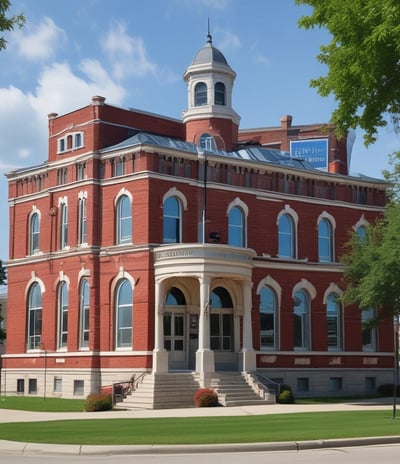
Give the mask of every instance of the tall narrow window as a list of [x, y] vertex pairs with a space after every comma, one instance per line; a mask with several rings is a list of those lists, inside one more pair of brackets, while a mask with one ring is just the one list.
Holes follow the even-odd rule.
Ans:
[[27, 346], [28, 350], [40, 349], [42, 329], [42, 300], [41, 291], [40, 287], [38, 283], [34, 283], [31, 287], [29, 291], [28, 298], [28, 329]]
[[278, 225], [278, 253], [279, 257], [286, 258], [295, 258], [295, 235], [293, 219], [288, 214], [284, 214], [279, 218]]
[[116, 224], [117, 231], [116, 232], [117, 240], [117, 244], [126, 244], [132, 242], [132, 222], [131, 201], [127, 195], [122, 195], [119, 199], [117, 203], [116, 213], [117, 217]]
[[243, 211], [240, 207], [236, 206], [230, 209], [228, 217], [228, 245], [239, 247], [245, 247], [246, 245], [245, 216]]
[[90, 304], [89, 306], [90, 298], [90, 290], [88, 281], [86, 279], [82, 279], [80, 286], [80, 303], [79, 301], [80, 309], [79, 307], [80, 315], [80, 336], [79, 338], [80, 348], [87, 348], [89, 345], [89, 312]]
[[297, 291], [294, 296], [294, 349], [305, 350], [309, 349], [309, 299], [305, 292], [301, 291]]
[[116, 348], [125, 348], [132, 347], [132, 321], [133, 299], [133, 292], [131, 284], [128, 280], [124, 279], [120, 281], [117, 287], [116, 294]]
[[78, 241], [79, 245], [86, 244], [87, 242], [87, 217], [86, 198], [82, 197], [83, 198], [79, 198], [78, 203]]
[[371, 308], [367, 310], [363, 310], [361, 315], [362, 317], [362, 345], [363, 351], [376, 351], [377, 347], [377, 334], [376, 327], [374, 321], [376, 317], [375, 310]]
[[215, 91], [214, 97], [215, 105], [225, 105], [225, 86], [222, 82], [218, 82], [215, 84], [214, 93]]
[[227, 290], [221, 286], [214, 289], [211, 295], [210, 322], [210, 345], [212, 350], [219, 351], [233, 351], [234, 347], [234, 334], [233, 311], [233, 305], [232, 300]]
[[196, 84], [195, 89], [195, 106], [199, 106], [206, 105], [207, 103], [207, 87], [205, 83], [204, 82], [200, 82]]
[[163, 243], [181, 243], [181, 206], [180, 202], [177, 198], [172, 196], [166, 199], [164, 203], [163, 224]]
[[126, 162], [125, 161], [125, 157], [121, 156], [114, 159], [114, 176], [121, 176], [125, 174], [125, 166]]
[[277, 337], [276, 333], [277, 309], [276, 296], [274, 291], [268, 287], [264, 287], [260, 293], [260, 305], [259, 309], [260, 323], [260, 350], [268, 350], [275, 349]]
[[341, 306], [336, 295], [332, 293], [328, 295], [326, 304], [327, 318], [328, 344], [328, 350], [340, 350], [342, 346], [342, 337]]
[[60, 241], [60, 248], [63, 249], [67, 247], [68, 243], [68, 207], [66, 203], [61, 203], [61, 215], [60, 213], [61, 219]]
[[67, 348], [68, 326], [68, 287], [66, 281], [61, 281], [58, 287], [58, 325], [59, 329], [58, 340], [58, 348]]
[[333, 262], [333, 241], [332, 226], [330, 222], [326, 219], [322, 219], [318, 225], [318, 246], [319, 262]]
[[30, 255], [38, 254], [39, 250], [40, 226], [39, 215], [38, 213], [33, 213], [30, 219]]
[[83, 145], [82, 142], [82, 134], [80, 133], [76, 133], [75, 135], [74, 144], [74, 148], [79, 148]]

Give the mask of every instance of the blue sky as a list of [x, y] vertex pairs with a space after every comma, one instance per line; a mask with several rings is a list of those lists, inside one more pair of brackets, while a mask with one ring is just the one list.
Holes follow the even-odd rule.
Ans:
[[[13, 169], [39, 164], [47, 159], [47, 115], [52, 112], [62, 114], [89, 104], [93, 95], [103, 95], [108, 103], [180, 118], [187, 105], [187, 91], [182, 76], [197, 52], [205, 43], [209, 18], [214, 45], [222, 51], [237, 75], [233, 92], [233, 107], [241, 117], [241, 128], [277, 126], [282, 115], [292, 114], [294, 124], [303, 124], [328, 122], [335, 105], [333, 98], [322, 98], [309, 85], [310, 79], [326, 74], [326, 70], [316, 59], [320, 46], [329, 42], [327, 31], [299, 29], [297, 23], [300, 17], [311, 12], [311, 8], [295, 5], [292, 0], [12, 0], [12, 13], [23, 12], [28, 22], [22, 30], [6, 34], [8, 48], [0, 53], [0, 214], [2, 218], [0, 249], [0, 259], [8, 259], [8, 227], [7, 182], [3, 174]], [[379, 178], [387, 165], [388, 154], [399, 148], [399, 138], [388, 129], [379, 132], [379, 142], [367, 149], [363, 146], [362, 133], [357, 130], [350, 170]]]

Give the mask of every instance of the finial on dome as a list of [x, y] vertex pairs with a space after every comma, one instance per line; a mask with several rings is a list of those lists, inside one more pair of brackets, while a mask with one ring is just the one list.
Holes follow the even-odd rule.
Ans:
[[211, 45], [212, 41], [212, 37], [210, 31], [210, 20], [208, 17], [208, 30], [207, 39], [207, 43], [210, 43]]

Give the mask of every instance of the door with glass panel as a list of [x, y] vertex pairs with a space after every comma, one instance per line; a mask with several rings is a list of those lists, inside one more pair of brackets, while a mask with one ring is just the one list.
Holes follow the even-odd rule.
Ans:
[[186, 369], [185, 328], [185, 314], [172, 312], [166, 312], [164, 315], [164, 346], [169, 354], [169, 369], [173, 370]]

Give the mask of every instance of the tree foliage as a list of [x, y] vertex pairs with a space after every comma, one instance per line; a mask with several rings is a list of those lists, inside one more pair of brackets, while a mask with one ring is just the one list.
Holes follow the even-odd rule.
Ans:
[[357, 304], [363, 311], [373, 308], [377, 309], [377, 321], [400, 314], [400, 200], [397, 194], [400, 184], [400, 151], [392, 156], [393, 174], [391, 174], [392, 188], [389, 192], [389, 200], [384, 212], [383, 217], [378, 219], [375, 223], [367, 226], [365, 236], [361, 237], [354, 232], [348, 243], [347, 252], [341, 257], [341, 261], [345, 264], [344, 279], [346, 286], [342, 299], [345, 304]]
[[[9, 15], [8, 13], [11, 3], [9, 0], [0, 0], [0, 32], [7, 31], [12, 31], [15, 27], [19, 28], [23, 26], [25, 22], [25, 18], [23, 14], [13, 15]], [[5, 49], [7, 44], [7, 42], [3, 35], [0, 35], [0, 50]]]
[[332, 39], [328, 45], [322, 45], [317, 59], [328, 67], [327, 75], [311, 80], [311, 86], [316, 88], [321, 96], [333, 94], [337, 102], [337, 106], [332, 115], [332, 121], [335, 125], [338, 137], [343, 137], [349, 129], [359, 127], [365, 130], [364, 140], [366, 145], [374, 142], [379, 128], [387, 125], [388, 121], [392, 122], [395, 129], [399, 129], [400, 110], [400, 0], [295, 0], [297, 4], [305, 4], [313, 7], [311, 16], [303, 16], [299, 21], [299, 26], [307, 29], [315, 27], [325, 28], [330, 32]]

